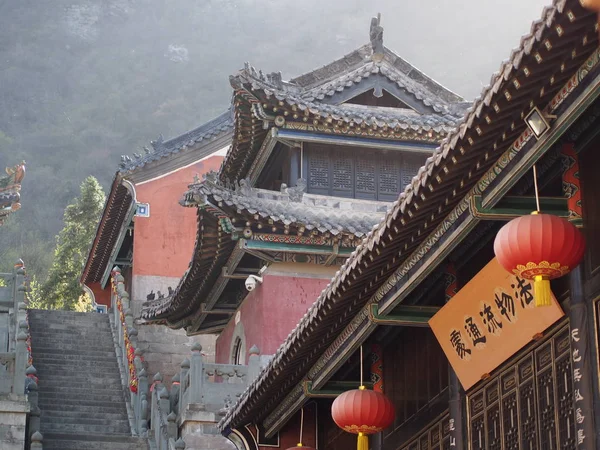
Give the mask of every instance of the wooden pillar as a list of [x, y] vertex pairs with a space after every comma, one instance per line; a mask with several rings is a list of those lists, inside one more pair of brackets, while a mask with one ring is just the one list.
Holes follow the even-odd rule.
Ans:
[[290, 187], [295, 186], [299, 178], [301, 178], [301, 167], [300, 154], [301, 152], [299, 148], [292, 147], [290, 150], [290, 168], [289, 185]]
[[582, 198], [581, 185], [579, 171], [579, 159], [573, 144], [564, 144], [562, 148], [562, 153], [564, 170], [562, 177], [562, 186], [563, 194], [567, 199], [569, 215], [569, 221], [579, 228], [583, 225], [582, 218]]
[[[584, 290], [582, 264], [571, 271], [569, 275], [570, 293], [570, 309], [569, 313], [571, 337], [573, 383], [573, 409], [575, 413], [576, 440], [578, 449], [596, 449], [595, 444], [597, 440], [594, 408], [598, 406], [598, 393], [594, 386], [593, 359], [594, 325], [593, 318], [594, 312], [587, 303]], [[579, 171], [579, 157], [573, 144], [567, 143], [562, 146], [563, 165], [564, 169], [562, 179], [563, 194], [567, 199], [569, 214], [569, 221], [579, 227], [583, 227], [582, 192]]]
[[[449, 371], [449, 418], [450, 440], [450, 449], [461, 450], [466, 448], [464, 437], [466, 429], [464, 419], [464, 392], [456, 374], [449, 364], [448, 373]], [[453, 264], [449, 263], [446, 269], [446, 287], [445, 292], [446, 302], [449, 302], [458, 292], [458, 285], [457, 281], [456, 270]]]
[[[383, 350], [381, 344], [372, 344], [371, 349], [371, 365], [370, 369], [371, 373], [371, 380], [373, 384], [373, 390], [383, 394], [384, 390], [383, 369]], [[371, 441], [371, 450], [381, 450], [383, 447], [383, 432], [380, 432], [372, 436]]]

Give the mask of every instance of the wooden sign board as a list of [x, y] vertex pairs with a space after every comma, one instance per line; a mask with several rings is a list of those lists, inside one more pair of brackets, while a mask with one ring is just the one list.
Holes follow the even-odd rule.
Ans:
[[494, 258], [437, 313], [428, 322], [442, 348], [465, 390], [485, 378], [495, 369], [562, 317], [564, 313], [554, 297], [550, 306], [536, 308], [533, 296], [533, 282], [519, 278], [507, 272]]

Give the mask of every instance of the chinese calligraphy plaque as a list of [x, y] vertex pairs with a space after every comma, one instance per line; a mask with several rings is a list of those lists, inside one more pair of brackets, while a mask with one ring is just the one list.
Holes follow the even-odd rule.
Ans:
[[440, 310], [429, 322], [430, 326], [465, 390], [471, 387], [499, 366], [564, 315], [560, 306], [554, 297], [550, 307], [535, 308], [533, 300], [533, 286], [531, 282], [507, 273], [494, 258]]

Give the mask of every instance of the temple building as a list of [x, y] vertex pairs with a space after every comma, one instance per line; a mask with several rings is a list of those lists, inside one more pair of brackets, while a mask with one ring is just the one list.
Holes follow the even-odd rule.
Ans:
[[[216, 337], [214, 364], [194, 353], [190, 361], [183, 361], [179, 377], [177, 423], [187, 445], [193, 448], [233, 448], [231, 441], [216, 441], [210, 435], [216, 423], [270, 359], [338, 271], [385, 216], [445, 136], [453, 130], [469, 105], [459, 96], [440, 85], [383, 45], [383, 30], [377, 17], [371, 23], [371, 42], [329, 64], [285, 82], [280, 73], [266, 74], [248, 65], [230, 78], [233, 94], [231, 106], [232, 128], [230, 145], [220, 167], [211, 172], [183, 173], [174, 176], [191, 184], [180, 192], [180, 207], [169, 198], [149, 199], [152, 219], [157, 201], [170, 201], [187, 214], [196, 212], [196, 229], [185, 238], [195, 237], [195, 247], [183, 260], [190, 263], [175, 288], [163, 296], [146, 295], [154, 288], [150, 282], [142, 287], [135, 282], [138, 264], [149, 264], [136, 257], [138, 226], [144, 219], [136, 217], [133, 234], [133, 265], [119, 274], [134, 304], [146, 296], [140, 311], [135, 305], [133, 322], [140, 338], [147, 329], [178, 330], [192, 336]], [[105, 283], [112, 267], [119, 264], [129, 252], [126, 239], [113, 245], [114, 255], [110, 260], [102, 242], [93, 250], [82, 280], [91, 283]], [[157, 269], [165, 265], [162, 261], [154, 259]], [[132, 220], [121, 220], [121, 230]], [[125, 209], [106, 206], [108, 211]], [[169, 232], [165, 225], [157, 233]], [[98, 234], [116, 236], [115, 231]], [[94, 258], [101, 262], [95, 270]]]
[[429, 78], [383, 45], [383, 30], [377, 18], [371, 24], [371, 42], [336, 61], [285, 82], [280, 73], [265, 74], [249, 65], [230, 78], [234, 93], [232, 103], [234, 122], [233, 139], [220, 170], [193, 182], [180, 203], [197, 210], [196, 246], [188, 269], [172, 295], [148, 301], [142, 310], [140, 324], [163, 323], [174, 329], [184, 328], [188, 334], [217, 334], [216, 363], [246, 364], [251, 347], [256, 346], [265, 358], [274, 353], [349, 256], [384, 215], [440, 142], [454, 127], [467, 106], [463, 99]]
[[[178, 137], [165, 141], [160, 137], [132, 157], [122, 156], [119, 168], [115, 175], [97, 231], [80, 281], [100, 312], [105, 312], [113, 300], [111, 285], [111, 270], [119, 266], [130, 296], [128, 309], [133, 317], [139, 316], [143, 303], [149, 297], [163, 298], [176, 285], [184, 272], [193, 249], [196, 230], [195, 214], [177, 205], [181, 195], [194, 176], [218, 169], [232, 138], [232, 113], [228, 111], [211, 121]], [[145, 353], [150, 375], [160, 372], [168, 380], [179, 370], [179, 364], [189, 353], [189, 347], [200, 339], [189, 339], [182, 334], [162, 327], [149, 326], [139, 330], [139, 348]], [[214, 356], [214, 337], [200, 338], [207, 356]]]
[[21, 183], [25, 175], [25, 163], [23, 162], [11, 168], [6, 168], [6, 175], [0, 177], [0, 225], [2, 225], [11, 213], [21, 208], [20, 197]]
[[[299, 441], [309, 448], [335, 450], [356, 449], [356, 437], [337, 427], [332, 418], [332, 399], [361, 383], [361, 366], [366, 373], [367, 387], [384, 393], [395, 406], [394, 424], [371, 438], [370, 449], [596, 449], [600, 442], [599, 335], [600, 293], [599, 180], [600, 108], [600, 57], [597, 13], [585, 9], [578, 0], [555, 0], [542, 14], [466, 113], [431, 155], [421, 156], [423, 165], [408, 183], [399, 182], [399, 193], [383, 217], [346, 259], [266, 366], [219, 422], [219, 429], [241, 450], [295, 447]], [[345, 82], [326, 82], [326, 88], [312, 88], [320, 72], [286, 84], [278, 76], [262, 77], [249, 69], [233, 79], [237, 105], [247, 105], [248, 117], [257, 114], [255, 133], [240, 128], [241, 112], [236, 115], [236, 137], [220, 174], [220, 182], [245, 180], [257, 191], [290, 182], [297, 140], [308, 194], [337, 194], [335, 172], [316, 170], [325, 154], [333, 171], [340, 166], [322, 147], [336, 142], [351, 155], [350, 135], [375, 153], [386, 139], [406, 149], [407, 132], [413, 138], [410, 146], [426, 144], [412, 126], [404, 128], [367, 113], [373, 122], [353, 122], [354, 113], [367, 105], [330, 104], [355, 86], [355, 81], [383, 81], [392, 54], [385, 50], [383, 58], [360, 62], [378, 68], [377, 78], [348, 76]], [[506, 271], [495, 258], [494, 241], [500, 229], [511, 220], [537, 211], [567, 219], [581, 230], [588, 244], [582, 263], [551, 283], [553, 295], [549, 306], [534, 306], [533, 281]], [[220, 210], [233, 225], [221, 242], [237, 231], [249, 242], [267, 217], [248, 194], [245, 206], [229, 196], [203, 194], [208, 188], [193, 186], [186, 198]], [[203, 330], [201, 316], [213, 307], [184, 292], [194, 271], [193, 265], [171, 301], [142, 313], [195, 332]], [[414, 95], [434, 110], [409, 113], [417, 120], [447, 120], [456, 110], [455, 98], [442, 91], [435, 96]], [[261, 161], [282, 157], [280, 174], [261, 171]], [[349, 177], [342, 189], [357, 196], [365, 170], [361, 170], [361, 180]], [[410, 102], [386, 84], [385, 91], [406, 106]], [[216, 306], [235, 309], [239, 303], [218, 298]], [[525, 236], [513, 242], [527, 254], [529, 242]], [[303, 236], [311, 230], [303, 223], [303, 234], [290, 227], [288, 236]], [[258, 153], [238, 152], [237, 139]], [[386, 199], [373, 185], [371, 200]], [[345, 164], [347, 168], [365, 167], [356, 159]], [[287, 153], [274, 153], [269, 150], [283, 144]], [[280, 222], [273, 220], [273, 233], [280, 234]], [[310, 182], [322, 172], [325, 176], [316, 186]], [[374, 168], [380, 186], [384, 170]], [[214, 324], [222, 326], [226, 316], [216, 316]], [[397, 103], [395, 114], [409, 112]], [[272, 118], [276, 128], [262, 128]], [[439, 136], [434, 126], [424, 133]], [[254, 138], [260, 132], [269, 140]], [[288, 302], [284, 296], [271, 301]]]

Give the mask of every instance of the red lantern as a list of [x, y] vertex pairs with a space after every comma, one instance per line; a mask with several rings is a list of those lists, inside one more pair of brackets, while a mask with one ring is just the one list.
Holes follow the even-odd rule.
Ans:
[[347, 391], [337, 397], [333, 403], [332, 408], [332, 416], [336, 424], [345, 431], [354, 434], [358, 434], [358, 439], [357, 450], [368, 450], [368, 435], [380, 432], [392, 424], [395, 417], [395, 412], [393, 404], [387, 397], [380, 393], [365, 389], [364, 385], [356, 390]]
[[510, 221], [498, 232], [494, 244], [494, 250], [499, 263], [508, 271], [522, 278], [534, 280], [536, 306], [547, 306], [551, 304], [550, 280], [565, 275], [580, 263], [583, 257], [585, 249], [585, 242], [583, 236], [579, 230], [567, 220], [556, 216], [534, 212], [530, 215], [519, 217]]
[[302, 408], [301, 411], [300, 429], [300, 433], [299, 442], [296, 447], [289, 448], [286, 450], [296, 450], [300, 449], [311, 450], [315, 450], [314, 448], [305, 446], [302, 444], [302, 440], [304, 423], [304, 408]]
[[600, 12], [600, 0], [580, 0], [580, 3], [586, 8], [593, 11]]

